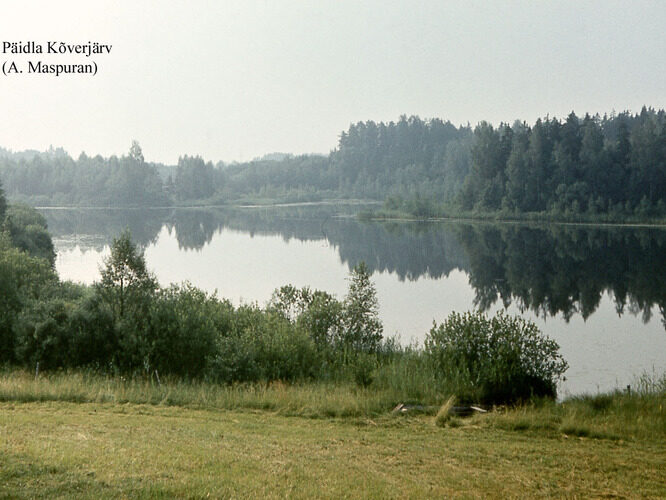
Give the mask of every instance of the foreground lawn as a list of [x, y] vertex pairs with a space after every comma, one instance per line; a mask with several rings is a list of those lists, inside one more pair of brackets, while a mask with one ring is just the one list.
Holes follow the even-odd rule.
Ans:
[[134, 404], [100, 403], [73, 403], [56, 401], [31, 403], [0, 402], [0, 497], [8, 498], [263, 497], [396, 498], [453, 497], [662, 497], [666, 496], [666, 444], [660, 434], [653, 439], [605, 437], [597, 438], [568, 436], [557, 430], [520, 424], [526, 417], [486, 415], [455, 421], [455, 427], [435, 427], [433, 415], [330, 418], [309, 418], [282, 415], [270, 411], [202, 409]]

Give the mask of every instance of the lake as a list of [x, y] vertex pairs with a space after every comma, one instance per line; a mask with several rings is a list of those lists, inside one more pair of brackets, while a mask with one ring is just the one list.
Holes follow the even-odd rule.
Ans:
[[402, 343], [422, 342], [434, 321], [442, 322], [450, 312], [478, 309], [492, 313], [503, 309], [535, 321], [544, 333], [556, 340], [570, 366], [559, 392], [564, 395], [624, 388], [642, 373], [666, 373], [666, 228], [550, 224], [478, 223], [461, 221], [425, 222], [365, 222], [355, 218], [359, 205], [316, 205], [214, 209], [40, 209], [47, 219], [57, 252], [56, 267], [62, 279], [90, 283], [99, 279], [99, 268], [109, 251], [109, 244], [124, 228], [129, 228], [135, 241], [144, 248], [148, 266], [163, 285], [185, 281], [237, 303], [256, 302], [263, 306], [277, 287], [287, 284], [325, 290], [341, 298], [345, 295], [349, 270], [359, 262], [366, 262], [376, 286], [385, 335], [397, 335]]

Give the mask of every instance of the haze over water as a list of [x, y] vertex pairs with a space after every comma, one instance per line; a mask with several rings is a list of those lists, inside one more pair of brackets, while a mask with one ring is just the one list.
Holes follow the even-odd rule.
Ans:
[[663, 320], [666, 296], [666, 230], [654, 228], [624, 228], [591, 226], [446, 223], [392, 223], [362, 222], [348, 216], [358, 209], [354, 207], [315, 206], [307, 207], [212, 210], [177, 209], [161, 210], [44, 210], [58, 253], [56, 266], [61, 278], [90, 283], [99, 279], [99, 268], [113, 238], [127, 226], [145, 251], [147, 262], [163, 286], [185, 281], [236, 303], [256, 302], [263, 307], [275, 289], [286, 284], [322, 289], [343, 299], [350, 268], [362, 260], [368, 265], [377, 289], [385, 335], [398, 335], [402, 343], [422, 342], [433, 321], [441, 322], [453, 311], [462, 312], [477, 308], [493, 313], [502, 309], [535, 321], [544, 333], [557, 340], [570, 367], [561, 390], [563, 395], [623, 388], [644, 371], [662, 373], [666, 368], [666, 333]]

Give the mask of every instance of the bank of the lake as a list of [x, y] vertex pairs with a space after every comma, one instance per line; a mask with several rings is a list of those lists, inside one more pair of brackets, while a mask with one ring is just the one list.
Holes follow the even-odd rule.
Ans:
[[458, 221], [498, 223], [526, 223], [549, 224], [583, 224], [593, 226], [655, 227], [661, 227], [666, 226], [666, 217], [662, 215], [649, 216], [645, 215], [614, 213], [593, 213], [549, 212], [521, 212], [506, 210], [491, 211], [475, 210], [467, 211], [454, 207], [433, 207], [421, 210], [413, 209], [388, 208], [385, 206], [381, 208], [361, 210], [357, 215], [360, 220], [373, 221]]

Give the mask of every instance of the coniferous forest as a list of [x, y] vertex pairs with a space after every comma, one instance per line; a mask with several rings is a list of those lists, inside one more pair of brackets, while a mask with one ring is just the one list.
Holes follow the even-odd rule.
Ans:
[[63, 150], [12, 152], [0, 148], [0, 180], [9, 199], [45, 206], [62, 205], [87, 206], [166, 206], [176, 204], [219, 204], [248, 201], [314, 201], [329, 198], [358, 198], [384, 201], [385, 211], [421, 217], [464, 214], [518, 216], [540, 214], [559, 219], [626, 220], [648, 220], [662, 218], [666, 213], [666, 112], [644, 107], [640, 112], [578, 117], [573, 112], [564, 119], [546, 117], [531, 124], [523, 122], [494, 126], [486, 122], [458, 127], [445, 120], [402, 116], [394, 123], [359, 122], [340, 134], [337, 146], [329, 155], [269, 155], [246, 163], [214, 164], [197, 156], [182, 156], [176, 166], [146, 162], [138, 142], [134, 141], [127, 156], [105, 158], [81, 153], [76, 160]]

